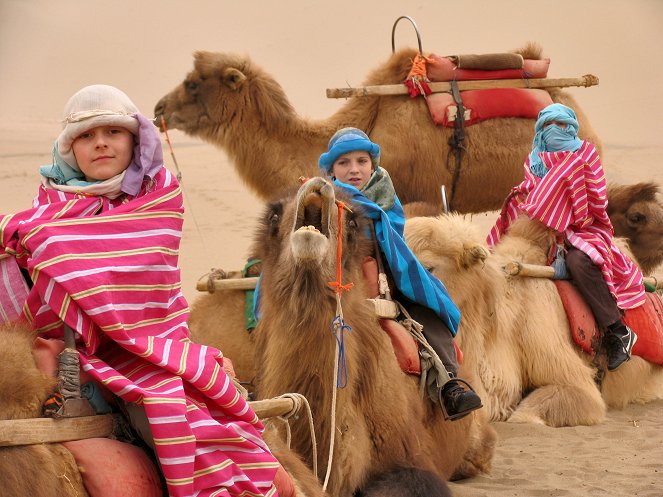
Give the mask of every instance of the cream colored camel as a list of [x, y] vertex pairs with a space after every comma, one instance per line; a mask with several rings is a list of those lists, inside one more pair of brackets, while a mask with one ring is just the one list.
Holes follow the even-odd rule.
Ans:
[[547, 248], [552, 241], [552, 233], [541, 225], [524, 217], [517, 220], [491, 254], [470, 222], [456, 214], [434, 218], [416, 218], [406, 221], [405, 238], [420, 261], [442, 279], [462, 313], [461, 325], [457, 338], [465, 356], [466, 365], [481, 379], [478, 388], [491, 420], [544, 423], [551, 426], [592, 425], [603, 421], [606, 406], [622, 407], [630, 402], [646, 402], [663, 396], [663, 369], [636, 357], [616, 371], [605, 376], [601, 393], [594, 381], [595, 370], [590, 366], [589, 358], [573, 343], [564, 309], [554, 284], [548, 280], [529, 278], [507, 277], [500, 267], [512, 260], [545, 265]]
[[[361, 265], [372, 246], [365, 237], [366, 221], [359, 213], [346, 213], [340, 223], [332, 186], [321, 178], [314, 178], [301, 187], [297, 196], [271, 203], [262, 217], [256, 240], [263, 266], [260, 301], [261, 318], [255, 331], [260, 368], [257, 385], [258, 397], [273, 397], [286, 392], [299, 392], [309, 400], [316, 421], [320, 478], [325, 472], [332, 433], [335, 438], [329, 490], [334, 497], [348, 497], [368, 483], [376, 473], [407, 467], [435, 472], [441, 478], [469, 476], [489, 469], [496, 435], [480, 409], [462, 420], [445, 421], [440, 408], [420, 396], [417, 381], [400, 370], [388, 337], [380, 328], [372, 308], [365, 299], [366, 290], [361, 273]], [[298, 424], [293, 427], [293, 448], [312, 464], [311, 442], [305, 425]], [[328, 282], [337, 280], [337, 235], [342, 241], [342, 284], [355, 283], [349, 292], [342, 291], [340, 310], [333, 289]], [[348, 328], [344, 331], [342, 367], [338, 370], [335, 355], [336, 340], [332, 330], [333, 319], [341, 313]], [[335, 370], [339, 373], [340, 389], [335, 386]], [[409, 481], [399, 483], [407, 494]]]
[[[86, 469], [78, 466], [72, 454], [64, 445], [55, 443], [18, 446], [0, 447], [0, 474], [3, 478], [0, 493], [3, 497], [51, 497], [55, 495], [63, 497], [84, 497], [88, 495], [81, 476]], [[32, 353], [32, 344], [35, 337], [30, 328], [25, 325], [9, 326], [0, 326], [0, 340], [3, 345], [0, 349], [0, 420], [37, 418], [41, 416], [43, 402], [54, 389], [56, 379], [45, 375], [37, 368]], [[265, 439], [276, 457], [291, 476], [296, 497], [325, 497], [321, 486], [310, 470], [293, 451], [287, 448], [275, 431], [269, 430], [265, 432]]]
[[[302, 119], [293, 108], [280, 85], [248, 58], [230, 54], [202, 52], [194, 53], [194, 68], [179, 85], [156, 104], [155, 115], [159, 124], [162, 115], [169, 128], [174, 128], [207, 141], [227, 152], [244, 182], [263, 199], [275, 198], [283, 189], [296, 186], [298, 177], [318, 175], [317, 161], [333, 133], [341, 127], [354, 126], [364, 130], [382, 148], [382, 164], [389, 172], [402, 202], [424, 201], [441, 206], [440, 186], [445, 185], [448, 193], [454, 195], [453, 209], [462, 212], [479, 212], [498, 208], [512, 186], [522, 181], [522, 162], [530, 150], [534, 129], [534, 119], [498, 118], [468, 126], [465, 131], [467, 152], [455, 192], [451, 191], [453, 171], [448, 142], [453, 130], [433, 124], [425, 99], [406, 96], [365, 97], [351, 99], [327, 120]], [[406, 49], [397, 52], [368, 75], [365, 85], [402, 83], [410, 70], [415, 50]], [[557, 89], [550, 89], [551, 100], [573, 107], [578, 114], [581, 137], [589, 139], [600, 148], [600, 142], [578, 104], [569, 94]], [[541, 49], [532, 44], [520, 51], [526, 58], [541, 58]]]

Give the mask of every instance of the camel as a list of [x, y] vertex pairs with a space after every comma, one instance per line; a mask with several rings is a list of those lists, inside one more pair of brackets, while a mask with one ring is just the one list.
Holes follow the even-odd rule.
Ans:
[[405, 231], [406, 241], [420, 261], [442, 280], [462, 312], [461, 326], [456, 339], [465, 354], [467, 366], [481, 379], [477, 389], [492, 421], [532, 422], [555, 426], [594, 425], [604, 420], [606, 406], [620, 408], [631, 402], [646, 402], [663, 397], [663, 369], [635, 356], [618, 370], [605, 374], [601, 392], [594, 380], [596, 370], [590, 365], [590, 358], [573, 343], [563, 305], [553, 282], [545, 279], [508, 277], [501, 269], [505, 263], [515, 260], [525, 263], [546, 264], [547, 249], [553, 241], [553, 233], [541, 224], [521, 216], [490, 254], [483, 239], [469, 222], [458, 214], [436, 217], [420, 217], [407, 220]]
[[[448, 144], [454, 129], [435, 126], [424, 99], [405, 96], [364, 97], [351, 99], [329, 118], [322, 120], [303, 119], [294, 110], [282, 88], [274, 79], [247, 57], [226, 53], [199, 51], [194, 53], [194, 68], [178, 86], [158, 101], [154, 110], [157, 124], [164, 118], [167, 128], [177, 129], [206, 141], [226, 151], [243, 181], [262, 199], [275, 198], [288, 187], [296, 185], [300, 176], [312, 177], [318, 174], [317, 161], [335, 131], [348, 125], [363, 129], [381, 148], [381, 164], [388, 170], [402, 202], [425, 201], [441, 207], [441, 186], [445, 185], [454, 210], [467, 213], [498, 209], [512, 186], [522, 180], [522, 164], [531, 147], [535, 120], [523, 118], [497, 118], [466, 126], [466, 153], [456, 188], [452, 192], [453, 156]], [[416, 51], [402, 48], [367, 76], [364, 85], [396, 84], [403, 82], [411, 68]], [[548, 90], [552, 100], [573, 107], [578, 114], [581, 138], [590, 140], [600, 149], [601, 145], [585, 114], [569, 93], [554, 88]], [[542, 50], [534, 43], [518, 51], [526, 58], [540, 59]]]
[[[77, 462], [70, 450], [61, 443], [0, 447], [0, 472], [3, 482], [3, 496], [12, 497], [50, 497], [54, 495], [66, 497], [94, 497], [95, 493], [85, 486], [82, 476], [85, 472], [84, 463]], [[36, 365], [32, 350], [35, 334], [26, 323], [0, 326], [0, 335], [3, 345], [0, 349], [0, 398], [4, 399], [0, 407], [0, 420], [37, 418], [41, 416], [43, 402], [54, 389], [56, 379], [43, 373]], [[291, 477], [293, 497], [325, 497], [321, 485], [311, 471], [294, 452], [287, 447], [276, 430], [266, 429], [264, 437], [276, 457]]]
[[[457, 421], [445, 421], [441, 409], [419, 395], [417, 379], [403, 373], [397, 363], [389, 338], [380, 327], [373, 309], [366, 300], [366, 286], [361, 275], [361, 265], [372, 246], [366, 236], [367, 220], [358, 212], [338, 214], [334, 202], [345, 198], [324, 179], [317, 177], [306, 182], [295, 196], [290, 195], [269, 204], [260, 222], [255, 241], [258, 256], [263, 262], [259, 306], [261, 317], [254, 333], [260, 368], [256, 388], [258, 397], [273, 397], [286, 392], [302, 393], [310, 403], [317, 429], [319, 477], [323, 479], [333, 432], [334, 444], [328, 490], [333, 497], [347, 497], [378, 479], [380, 474], [410, 470], [423, 473], [432, 472], [442, 479], [472, 476], [489, 469], [496, 435], [480, 409]], [[335, 292], [328, 283], [337, 279], [337, 236], [342, 244], [342, 284], [352, 282], [354, 286], [339, 297], [344, 324], [350, 327], [344, 334], [342, 367], [338, 377], [343, 386], [337, 389], [334, 383], [336, 366], [335, 351], [336, 340], [330, 328], [339, 311]], [[311, 440], [306, 427], [298, 424], [293, 427], [293, 448], [312, 466]], [[410, 495], [409, 479], [399, 483], [392, 478], [393, 486], [400, 485], [402, 494]]]

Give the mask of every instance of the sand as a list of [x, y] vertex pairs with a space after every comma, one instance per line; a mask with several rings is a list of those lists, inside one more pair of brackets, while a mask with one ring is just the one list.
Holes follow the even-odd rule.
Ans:
[[[571, 89], [604, 142], [604, 162], [608, 179], [626, 183], [647, 180], [663, 183], [661, 127], [663, 68], [656, 58], [663, 46], [663, 3], [658, 0], [562, 0], [555, 2], [513, 0], [449, 2], [385, 2], [377, 0], [324, 2], [296, 0], [269, 4], [204, 0], [190, 3], [154, 0], [105, 2], [0, 0], [0, 213], [28, 208], [37, 188], [37, 167], [50, 161], [51, 143], [59, 131], [63, 103], [80, 87], [94, 83], [112, 84], [124, 90], [148, 116], [158, 99], [177, 85], [191, 68], [194, 50], [229, 51], [248, 55], [281, 83], [295, 108], [303, 117], [324, 118], [340, 107], [342, 101], [325, 98], [325, 88], [358, 85], [369, 70], [390, 56], [392, 23], [401, 15], [413, 16], [420, 30], [424, 50], [444, 54], [497, 52], [516, 48], [537, 40], [552, 60], [549, 77], [575, 77], [590, 73], [600, 77], [599, 87]], [[495, 425], [500, 436], [492, 474], [452, 485], [456, 496], [663, 496], [663, 402], [634, 406], [621, 411], [610, 411], [606, 423], [592, 427], [557, 428], [501, 423]], [[237, 269], [243, 264], [262, 203], [242, 184], [224, 152], [174, 130], [170, 135], [183, 179], [187, 212], [181, 254], [183, 289], [189, 301], [196, 298], [195, 282], [212, 268]], [[396, 47], [416, 45], [416, 37], [410, 24], [401, 21], [396, 31]], [[491, 225], [494, 213], [473, 216], [482, 227]], [[168, 148], [164, 148], [169, 168], [175, 169]]]

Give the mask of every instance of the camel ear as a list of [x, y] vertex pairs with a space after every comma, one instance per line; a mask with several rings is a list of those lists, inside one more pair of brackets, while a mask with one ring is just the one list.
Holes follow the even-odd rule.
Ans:
[[486, 248], [478, 244], [473, 244], [469, 246], [464, 246], [462, 256], [461, 263], [464, 268], [468, 268], [480, 263], [483, 264], [487, 258], [489, 254]]
[[222, 77], [222, 82], [232, 90], [238, 90], [242, 85], [247, 78], [242, 72], [235, 68], [231, 68], [224, 69]]

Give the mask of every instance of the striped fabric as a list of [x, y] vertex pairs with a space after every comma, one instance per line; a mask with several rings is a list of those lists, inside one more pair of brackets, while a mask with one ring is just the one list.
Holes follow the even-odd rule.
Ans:
[[353, 203], [360, 206], [368, 217], [374, 221], [378, 243], [392, 274], [395, 284], [399, 291], [411, 300], [432, 310], [443, 320], [451, 332], [455, 337], [460, 321], [460, 311], [449, 295], [443, 283], [422, 266], [405, 242], [403, 235], [405, 218], [401, 204], [397, 197], [394, 206], [386, 212], [375, 203], [367, 198], [357, 188], [334, 179], [334, 185], [344, 189], [350, 196]]
[[623, 309], [635, 308], [645, 302], [645, 298], [642, 273], [632, 261], [619, 250], [612, 240], [614, 231], [607, 213], [606, 181], [597, 151], [591, 142], [584, 141], [577, 152], [544, 152], [539, 155], [549, 171], [542, 179], [531, 174], [528, 158], [524, 165], [525, 180], [513, 189], [504, 204], [499, 218], [487, 237], [487, 244], [494, 246], [516, 218], [523, 213], [556, 231], [564, 234], [570, 244], [587, 254], [596, 265], [600, 266], [604, 278], [619, 307]]
[[43, 336], [61, 337], [63, 321], [78, 332], [82, 368], [120, 398], [143, 406], [148, 417], [161, 467], [171, 496], [277, 496], [272, 483], [278, 464], [261, 438], [262, 424], [222, 370], [223, 356], [218, 350], [190, 342], [187, 324], [188, 305], [181, 291], [178, 253], [183, 217], [182, 193], [177, 182], [165, 168], [149, 184], [145, 183], [139, 196], [129, 202], [66, 193], [41, 187], [33, 209], [0, 217], [0, 240], [6, 253], [14, 256], [19, 265], [28, 269], [34, 284], [24, 307], [24, 313]]

